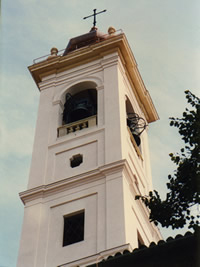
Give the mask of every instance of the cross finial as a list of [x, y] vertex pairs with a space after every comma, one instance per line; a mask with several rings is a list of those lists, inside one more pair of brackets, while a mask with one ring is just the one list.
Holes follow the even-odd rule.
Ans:
[[96, 9], [92, 10], [94, 11], [94, 14], [88, 16], [83, 18], [84, 19], [86, 19], [90, 17], [94, 16], [93, 27], [97, 26], [96, 25], [96, 15], [100, 14], [101, 13], [106, 12], [106, 10], [101, 11], [97, 13], [96, 14]]

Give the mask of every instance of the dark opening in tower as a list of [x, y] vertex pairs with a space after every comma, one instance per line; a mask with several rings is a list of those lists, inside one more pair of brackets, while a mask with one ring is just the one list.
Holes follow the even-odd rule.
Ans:
[[144, 119], [137, 114], [134, 110], [129, 99], [127, 99], [126, 102], [126, 106], [127, 122], [127, 126], [128, 126], [131, 133], [134, 139], [137, 146], [140, 147], [141, 141], [141, 140], [140, 136], [145, 129], [146, 129], [147, 125]]
[[97, 115], [97, 93], [96, 89], [87, 89], [85, 90], [77, 93], [73, 95], [69, 93], [67, 93], [65, 97], [66, 101], [64, 106], [63, 117], [63, 124], [67, 124], [81, 120], [92, 116]]

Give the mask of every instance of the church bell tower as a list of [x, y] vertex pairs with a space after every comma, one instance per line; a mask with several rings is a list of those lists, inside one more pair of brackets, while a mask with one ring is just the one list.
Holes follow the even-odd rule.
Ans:
[[135, 200], [135, 195], [146, 195], [152, 188], [152, 183], [148, 144], [148, 128], [150, 124], [158, 119], [157, 113], [140, 75], [134, 57], [124, 33], [110, 27], [107, 34], [102, 33], [94, 26], [90, 32], [71, 39], [68, 44], [63, 54], [59, 54], [57, 48], [52, 48], [50, 56], [39, 61], [30, 66], [29, 70], [40, 92], [40, 99], [28, 188], [19, 195], [25, 206], [24, 219], [17, 267], [60, 267], [87, 266], [120, 251], [132, 250], [142, 244], [148, 245], [153, 241], [157, 242], [160, 238], [160, 234], [157, 228], [149, 222], [147, 209], [140, 200]]

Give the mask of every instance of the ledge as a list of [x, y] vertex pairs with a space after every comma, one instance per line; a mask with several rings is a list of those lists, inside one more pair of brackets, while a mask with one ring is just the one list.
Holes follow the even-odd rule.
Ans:
[[50, 60], [46, 60], [28, 67], [31, 74], [39, 89], [39, 83], [43, 80], [41, 78], [52, 74], [56, 74], [65, 70], [68, 70], [86, 63], [102, 58], [106, 55], [115, 52], [117, 52], [120, 58], [123, 63], [124, 67], [127, 72], [127, 76], [129, 80], [132, 85], [132, 89], [134, 92], [141, 108], [144, 113], [148, 123], [155, 121], [159, 119], [158, 115], [148, 91], [146, 89], [144, 83], [137, 67], [137, 63], [132, 52], [127, 40], [125, 34], [121, 33], [120, 34], [107, 39], [99, 43], [90, 45], [76, 50], [71, 52], [65, 56], [59, 56], [54, 58]]
[[51, 183], [47, 185], [42, 185], [19, 193], [19, 195], [23, 203], [25, 204], [30, 201], [40, 198], [44, 198], [54, 194], [57, 193], [67, 190], [69, 188], [77, 186], [77, 182], [80, 186], [80, 184], [85, 184], [91, 181], [91, 178], [93, 181], [98, 180], [99, 180], [103, 178], [111, 173], [116, 173], [123, 170], [126, 164], [126, 160], [122, 160], [102, 166], [101, 166], [91, 171], [83, 173], [84, 174], [74, 176], [67, 178], [62, 179], [62, 180]]
[[95, 115], [87, 118], [64, 125], [58, 128], [57, 131], [58, 131], [57, 136], [60, 137], [64, 136], [73, 132], [79, 131], [83, 129], [92, 127], [97, 125], [97, 115]]

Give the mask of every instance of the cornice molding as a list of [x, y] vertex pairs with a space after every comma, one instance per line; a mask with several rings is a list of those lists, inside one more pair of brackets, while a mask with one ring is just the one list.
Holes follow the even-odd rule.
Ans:
[[[125, 69], [126, 74], [129, 80], [132, 85], [135, 94], [139, 104], [142, 110], [146, 117], [148, 123], [158, 120], [159, 118], [149, 93], [146, 89], [144, 83], [137, 67], [137, 63], [132, 52], [125, 35], [124, 34], [120, 34], [96, 44], [95, 44], [82, 48], [76, 50], [70, 53], [65, 56], [60, 56], [56, 57], [51, 60], [46, 60], [28, 67], [31, 74], [38, 87], [41, 81], [42, 77], [55, 73], [59, 73], [98, 59], [104, 58], [112, 53], [118, 54]], [[112, 56], [111, 58], [112, 64], [117, 63], [115, 57], [113, 62]], [[106, 60], [102, 66], [106, 67]], [[108, 66], [111, 62], [107, 62]]]
[[19, 195], [23, 203], [25, 204], [31, 201], [38, 199], [43, 198], [43, 199], [51, 195], [54, 195], [67, 190], [74, 187], [90, 183], [92, 181], [97, 181], [105, 178], [106, 176], [107, 175], [122, 172], [125, 165], [125, 160], [122, 160], [102, 166], [94, 170], [78, 175], [74, 176], [51, 183], [46, 185], [42, 185], [19, 193]]

